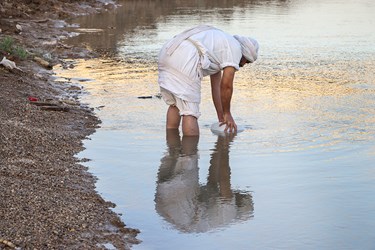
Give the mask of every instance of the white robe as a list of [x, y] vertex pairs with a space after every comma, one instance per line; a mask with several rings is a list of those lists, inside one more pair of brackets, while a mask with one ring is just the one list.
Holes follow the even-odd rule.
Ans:
[[[201, 81], [203, 76], [211, 75], [216, 73], [226, 67], [231, 66], [238, 70], [240, 61], [242, 56], [241, 45], [233, 36], [215, 28], [210, 29], [206, 29], [192, 35], [187, 39], [183, 39], [176, 42], [180, 43], [177, 47], [173, 45], [176, 41], [176, 38], [182, 38], [179, 35], [169, 41], [164, 45], [159, 54], [159, 78], [158, 80], [160, 87], [167, 89], [179, 98], [186, 101], [200, 103], [201, 97]], [[172, 52], [167, 50], [173, 46], [176, 47]]]

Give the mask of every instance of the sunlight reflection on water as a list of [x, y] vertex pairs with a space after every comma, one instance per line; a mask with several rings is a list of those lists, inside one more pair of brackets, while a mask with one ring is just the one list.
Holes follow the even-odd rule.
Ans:
[[[82, 17], [75, 20], [84, 30], [103, 29], [98, 33], [88, 32], [68, 41], [72, 44], [86, 42], [93, 48], [108, 52], [107, 56], [99, 59], [79, 60], [73, 70], [55, 69], [60, 80], [76, 81], [84, 85], [90, 94], [82, 98], [93, 107], [105, 106], [96, 112], [103, 122], [102, 127], [85, 144], [86, 150], [79, 155], [94, 160], [88, 163], [91, 171], [100, 178], [96, 186], [104, 197], [119, 205], [114, 211], [121, 213], [126, 224], [141, 230], [140, 238], [144, 242], [134, 249], [353, 249], [370, 249], [374, 244], [375, 203], [371, 197], [375, 186], [374, 158], [375, 116], [375, 61], [374, 3], [368, 0], [354, 1], [275, 1], [134, 1], [128, 0], [117, 10], [92, 17]], [[211, 100], [208, 79], [203, 81], [200, 125], [201, 135], [194, 152], [189, 159], [182, 152], [182, 141], [171, 147], [166, 140], [164, 125], [166, 106], [158, 97], [156, 56], [163, 42], [186, 28], [206, 21], [233, 34], [249, 33], [258, 39], [261, 46], [259, 60], [253, 65], [241, 69], [236, 76], [232, 108], [236, 122], [248, 128], [229, 142], [212, 134], [208, 128], [217, 119]], [[213, 216], [223, 215], [215, 225]], [[77, 78], [93, 80], [82, 83]], [[140, 99], [140, 95], [153, 98]]]

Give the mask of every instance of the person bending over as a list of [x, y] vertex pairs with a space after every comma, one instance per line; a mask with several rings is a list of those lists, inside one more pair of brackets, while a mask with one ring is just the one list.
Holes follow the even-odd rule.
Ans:
[[237, 126], [230, 111], [233, 88], [233, 84], [235, 73], [246, 64], [254, 62], [257, 58], [259, 46], [257, 41], [253, 38], [236, 35], [233, 36], [214, 27], [206, 25], [201, 25], [182, 32], [164, 44], [159, 53], [158, 60], [158, 80], [161, 96], [169, 107], [167, 112], [166, 129], [178, 129], [182, 118], [182, 131], [184, 136], [198, 136], [199, 132], [198, 119], [200, 115], [199, 106], [201, 99], [201, 81], [204, 76], [210, 76], [212, 98], [220, 124], [225, 124], [225, 130], [229, 132], [236, 132]]

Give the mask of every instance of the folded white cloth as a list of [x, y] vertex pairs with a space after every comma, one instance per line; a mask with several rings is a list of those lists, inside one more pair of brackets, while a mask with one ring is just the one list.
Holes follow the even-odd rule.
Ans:
[[[226, 125], [225, 124], [221, 125], [220, 126], [220, 122], [216, 122], [212, 124], [210, 128], [212, 133], [219, 135], [221, 135], [227, 133], [232, 133], [229, 131], [225, 132]], [[245, 127], [241, 125], [237, 125], [237, 133], [243, 132], [245, 129]]]
[[237, 35], [234, 35], [234, 38], [241, 44], [242, 52], [243, 56], [252, 63], [257, 59], [258, 54], [259, 46], [258, 42], [254, 39], [250, 37], [246, 37]]
[[212, 29], [217, 29], [213, 27], [208, 25], [200, 25], [187, 30], [186, 30], [181, 33], [177, 35], [173, 38], [173, 42], [166, 48], [167, 52], [168, 55], [172, 55], [173, 53], [176, 49], [182, 42], [183, 41], [195, 34], [199, 33], [200, 32]]

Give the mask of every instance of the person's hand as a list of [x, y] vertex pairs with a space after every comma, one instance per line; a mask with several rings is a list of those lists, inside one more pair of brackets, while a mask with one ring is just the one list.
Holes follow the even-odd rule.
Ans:
[[218, 120], [220, 125], [224, 124], [225, 123], [224, 120], [224, 116], [223, 115], [219, 116], [218, 114]]
[[225, 132], [236, 132], [237, 130], [237, 126], [231, 114], [232, 113], [224, 113], [224, 119], [220, 124], [220, 126], [224, 124], [226, 124]]

